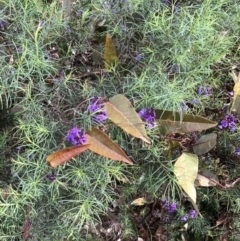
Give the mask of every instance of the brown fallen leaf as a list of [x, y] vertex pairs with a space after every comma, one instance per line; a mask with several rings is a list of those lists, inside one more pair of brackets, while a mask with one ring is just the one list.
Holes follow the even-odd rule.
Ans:
[[47, 156], [46, 160], [49, 162], [52, 167], [56, 167], [61, 164], [62, 164], [79, 154], [86, 150], [90, 147], [90, 144], [84, 144], [82, 145], [75, 146], [71, 147], [68, 147], [64, 149], [59, 150], [53, 153], [48, 156]]
[[124, 151], [103, 132], [100, 130], [96, 128], [92, 127], [92, 130], [88, 130], [87, 133], [87, 143], [92, 145], [88, 148], [92, 151], [102, 156], [104, 156], [117, 161], [122, 161], [129, 164], [133, 164], [129, 157], [128, 157]]

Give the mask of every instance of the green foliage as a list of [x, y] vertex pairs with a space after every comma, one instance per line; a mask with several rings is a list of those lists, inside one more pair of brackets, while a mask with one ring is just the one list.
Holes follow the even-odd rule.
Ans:
[[[171, 222], [171, 239], [179, 238], [179, 228], [183, 228], [178, 219], [190, 205], [182, 200], [182, 193], [173, 174], [173, 165], [182, 150], [189, 151], [182, 141], [172, 152], [163, 136], [151, 129], [146, 131], [151, 140], [150, 145], [133, 138], [111, 123], [105, 125], [97, 123], [100, 128], [104, 127], [111, 137], [127, 154], [136, 165], [129, 167], [120, 162], [114, 162], [91, 152], [87, 151], [56, 169], [57, 178], [53, 182], [45, 177], [55, 171], [46, 164], [46, 156], [57, 149], [66, 147], [65, 137], [71, 126], [78, 126], [88, 130], [94, 123], [86, 109], [92, 96], [112, 97], [117, 94], [123, 94], [132, 101], [136, 110], [142, 107], [151, 106], [159, 109], [183, 112], [183, 103], [198, 98], [199, 105], [187, 110], [193, 114], [206, 115], [205, 107], [222, 108], [225, 99], [220, 97], [223, 83], [229, 81], [228, 70], [239, 58], [239, 43], [240, 9], [238, 1], [222, 0], [193, 1], [193, 3], [180, 3], [178, 11], [174, 12], [175, 4], [166, 4], [158, 0], [145, 1], [141, 0], [115, 1], [73, 1], [71, 16], [66, 17], [60, 1], [32, 1], [10, 0], [0, 2], [0, 20], [4, 19], [6, 23], [0, 30], [0, 149], [1, 153], [0, 172], [0, 240], [13, 240], [22, 239], [29, 208], [31, 221], [29, 235], [35, 240], [102, 240], [91, 232], [96, 223], [101, 223], [103, 216], [109, 214], [109, 208], [117, 199], [120, 210], [118, 216], [123, 227], [121, 235], [124, 241], [136, 238], [139, 234], [131, 215], [130, 202], [137, 197], [145, 195], [152, 200], [166, 198], [179, 201], [181, 208]], [[198, 205], [203, 217], [188, 221], [190, 228], [186, 232], [188, 236], [200, 239], [219, 237], [219, 233], [209, 228], [220, 218], [221, 214], [230, 213], [229, 223], [237, 230], [240, 226], [237, 218], [240, 208], [238, 183], [234, 187], [224, 189], [219, 187], [197, 188]], [[227, 183], [232, 183], [239, 175], [239, 158], [234, 154], [238, 135], [238, 130], [233, 134], [226, 131], [218, 133], [218, 143], [214, 153], [200, 156], [201, 168], [210, 170]], [[107, 33], [111, 35], [120, 63], [112, 68], [110, 73], [104, 74], [104, 40]], [[197, 87], [208, 84], [212, 89], [212, 96], [197, 95]], [[220, 117], [210, 114], [206, 117], [218, 122]], [[191, 135], [180, 135], [175, 138], [187, 140]], [[236, 241], [238, 236], [232, 231], [231, 239]], [[220, 226], [220, 232], [227, 232], [226, 227]], [[142, 211], [149, 211], [147, 204]], [[138, 61], [137, 54], [142, 55]], [[164, 222], [165, 228], [170, 226]], [[220, 162], [215, 161], [219, 156]]]

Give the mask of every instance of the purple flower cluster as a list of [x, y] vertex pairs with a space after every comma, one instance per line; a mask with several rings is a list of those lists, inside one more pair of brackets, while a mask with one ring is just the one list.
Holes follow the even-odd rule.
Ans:
[[76, 128], [78, 127], [73, 127], [69, 132], [67, 138], [67, 140], [73, 144], [74, 145], [80, 145], [84, 143], [85, 141], [86, 143], [86, 138], [85, 131], [81, 129]]
[[181, 111], [185, 112], [190, 107], [188, 106], [194, 105], [198, 105], [200, 103], [198, 99], [196, 98], [194, 98], [194, 99], [186, 101], [182, 101], [180, 105], [181, 105], [180, 110]]
[[208, 86], [200, 86], [198, 89], [198, 94], [201, 95], [207, 95], [207, 96], [211, 94], [211, 88]]
[[41, 27], [46, 23], [46, 20], [44, 19], [42, 19], [39, 24], [40, 28]]
[[188, 109], [188, 105], [186, 104], [189, 102], [182, 102], [181, 105], [181, 111], [185, 111], [184, 112]]
[[137, 54], [134, 58], [136, 61], [140, 61], [143, 55], [144, 54]]
[[240, 147], [236, 147], [235, 152], [237, 156], [240, 156]]
[[187, 218], [194, 219], [198, 216], [197, 215], [196, 211], [192, 209], [192, 211], [191, 209], [187, 215], [183, 215], [181, 218], [181, 221], [186, 221], [189, 219]]
[[236, 118], [236, 117], [231, 114], [226, 114], [224, 119], [220, 121], [220, 122], [218, 126], [220, 129], [224, 129], [229, 128], [230, 130], [230, 132], [234, 132], [236, 128], [235, 123], [237, 119]]
[[163, 208], [170, 213], [174, 213], [172, 212], [176, 211], [177, 207], [177, 204], [174, 202], [169, 202], [166, 198], [163, 202]]
[[150, 128], [155, 126], [155, 122], [156, 114], [155, 110], [153, 108], [149, 107], [150, 108], [142, 108], [138, 113], [141, 118], [147, 123], [147, 127]]
[[47, 179], [50, 179], [48, 180], [52, 181], [56, 180], [57, 176], [56, 170], [52, 170], [52, 172], [48, 174], [47, 173], [47, 177], [46, 175]]
[[98, 97], [94, 97], [91, 101], [91, 102], [88, 107], [88, 111], [93, 113], [92, 120], [94, 120], [100, 122], [101, 122], [107, 119], [107, 115], [106, 110], [103, 109], [103, 103], [102, 98]]
[[0, 28], [3, 28], [7, 23], [5, 20], [1, 19], [0, 20]]

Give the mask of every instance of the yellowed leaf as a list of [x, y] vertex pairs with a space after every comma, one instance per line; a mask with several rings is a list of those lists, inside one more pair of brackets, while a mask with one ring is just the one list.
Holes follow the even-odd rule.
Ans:
[[141, 206], [147, 203], [147, 200], [143, 197], [139, 198], [138, 198], [134, 200], [131, 204], [132, 205], [137, 206]]
[[107, 114], [107, 117], [117, 125], [125, 131], [135, 137], [139, 138], [148, 143], [150, 143], [150, 141], [147, 136], [145, 125], [142, 121], [138, 114], [133, 107], [130, 101], [124, 96], [120, 94], [118, 94], [109, 99], [109, 102], [104, 103]]
[[129, 164], [133, 164], [131, 160], [130, 159], [121, 148], [108, 137], [105, 133], [98, 129], [93, 127], [92, 130], [88, 130], [86, 135], [87, 137], [87, 141], [86, 143], [90, 144], [90, 145], [89, 149], [94, 152], [98, 154], [109, 158], [113, 160], [120, 161], [122, 161]]
[[232, 69], [232, 77], [235, 83], [233, 90], [234, 92], [233, 100], [231, 108], [231, 111], [235, 111], [238, 114], [240, 114], [240, 81], [239, 66], [233, 66]]
[[85, 144], [76, 146], [70, 147], [68, 147], [64, 149], [59, 150], [53, 153], [48, 156], [47, 156], [46, 160], [49, 162], [52, 167], [56, 167], [59, 165], [64, 163], [72, 158], [77, 155], [86, 150], [90, 147], [90, 144]]
[[110, 71], [112, 65], [119, 63], [119, 60], [117, 56], [113, 41], [112, 40], [111, 36], [107, 33], [106, 37], [105, 48], [104, 55], [105, 65], [105, 69], [108, 71]]
[[187, 194], [192, 200], [195, 204], [196, 202], [196, 190], [194, 184], [196, 177], [197, 179], [198, 171], [198, 159], [197, 155], [192, 154], [188, 153], [183, 153], [177, 160], [175, 164], [174, 165], [174, 173], [179, 183], [179, 184]]
[[198, 186], [202, 186], [207, 187], [212, 186], [216, 186], [216, 183], [215, 183], [208, 178], [200, 174], [199, 175], [198, 173], [197, 178], [195, 181], [195, 185]]

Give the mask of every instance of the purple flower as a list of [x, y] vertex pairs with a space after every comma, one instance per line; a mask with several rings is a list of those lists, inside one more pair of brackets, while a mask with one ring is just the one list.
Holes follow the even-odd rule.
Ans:
[[162, 0], [163, 5], [164, 4], [168, 4], [168, 0]]
[[230, 131], [230, 132], [234, 132], [236, 128], [235, 123], [237, 119], [231, 114], [226, 114], [224, 119], [220, 121], [220, 122], [218, 126], [221, 130], [222, 129], [229, 127]]
[[169, 206], [169, 202], [166, 198], [163, 202], [163, 208], [168, 210]]
[[157, 218], [159, 215], [159, 209], [155, 209], [157, 210], [152, 210], [152, 213], [151, 213], [153, 217]]
[[136, 57], [133, 58], [137, 61], [140, 61], [143, 55], [144, 54], [138, 54], [137, 56], [136, 54]]
[[71, 34], [72, 30], [69, 24], [68, 26], [67, 24], [66, 29], [69, 34], [70, 32]]
[[154, 35], [153, 34], [149, 34], [148, 36], [149, 40], [153, 41], [152, 40], [154, 39]]
[[175, 211], [176, 211], [177, 208], [177, 204], [174, 202], [172, 202], [169, 206], [169, 212], [172, 213]]
[[195, 210], [190, 210], [189, 213], [189, 218], [193, 219], [197, 217], [197, 214]]
[[163, 215], [162, 219], [164, 222], [168, 222], [169, 220], [169, 215]]
[[59, 83], [61, 80], [60, 76], [56, 76], [58, 77], [55, 77], [53, 81], [55, 85], [56, 84]]
[[107, 119], [107, 114], [105, 109], [103, 109], [104, 105], [103, 104], [102, 98], [98, 97], [93, 97], [95, 98], [92, 98], [91, 102], [88, 107], [87, 109], [88, 111], [93, 113], [92, 120], [94, 120], [100, 122], [101, 122]]
[[156, 113], [154, 109], [150, 107], [146, 108], [142, 108], [138, 113], [141, 118], [146, 122], [147, 122], [147, 127], [150, 128], [155, 126], [155, 123]]
[[178, 3], [174, 6], [174, 13], [176, 13], [179, 9], [180, 2], [176, 2]]
[[56, 180], [57, 176], [56, 170], [52, 170], [52, 172], [48, 174], [47, 173], [47, 177], [46, 175], [47, 179], [50, 179], [48, 180], [52, 181]]
[[222, 120], [219, 125], [219, 128], [222, 129], [228, 127], [228, 122], [226, 120]]
[[225, 119], [226, 117], [226, 121], [227, 120], [230, 122], [235, 122], [237, 120], [236, 117], [231, 114], [226, 114]]
[[188, 217], [185, 215], [183, 215], [180, 220], [183, 221], [187, 221]]
[[41, 27], [46, 23], [46, 20], [42, 19], [39, 24], [40, 28]]
[[78, 11], [77, 9], [77, 13], [76, 11], [77, 16], [82, 16], [83, 10], [84, 9], [79, 9]]
[[186, 111], [188, 108], [188, 106], [186, 102], [182, 102], [181, 105], [181, 109], [182, 111]]
[[196, 98], [195, 97], [192, 101], [191, 100], [192, 104], [199, 104], [199, 100]]
[[200, 86], [198, 89], [198, 94], [201, 95], [210, 95], [211, 94], [211, 90], [209, 86], [204, 86], [206, 87]]
[[170, 203], [166, 198], [163, 202], [163, 208], [170, 213], [174, 213], [172, 212], [176, 211], [177, 207], [177, 204], [174, 202]]
[[230, 132], [234, 132], [236, 128], [235, 123], [234, 122], [230, 122], [229, 124]]
[[20, 152], [21, 148], [21, 146], [17, 146], [16, 148], [17, 152]]
[[69, 132], [67, 138], [67, 140], [73, 144], [74, 145], [80, 145], [85, 142], [86, 142], [86, 137], [85, 132], [82, 128], [81, 130], [76, 127], [73, 127]]
[[177, 73], [175, 72], [179, 71], [179, 67], [177, 63], [174, 63], [169, 71], [169, 73]]
[[0, 22], [0, 28], [3, 28], [6, 24], [7, 22], [5, 20], [1, 19]]
[[23, 51], [22, 47], [18, 47], [17, 50], [18, 53], [22, 53], [22, 49]]
[[240, 156], [240, 147], [236, 147], [235, 152], [237, 156]]

